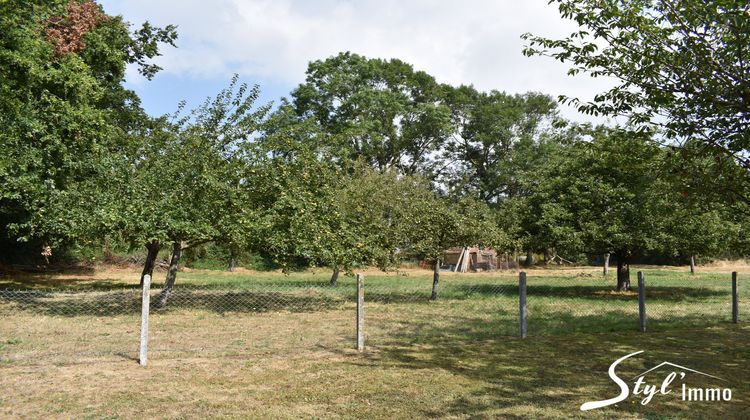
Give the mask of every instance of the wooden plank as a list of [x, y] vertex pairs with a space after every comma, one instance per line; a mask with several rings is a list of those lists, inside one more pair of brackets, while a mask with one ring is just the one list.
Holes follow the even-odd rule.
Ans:
[[468, 265], [470, 257], [470, 254], [469, 247], [465, 247], [467, 248], [464, 248], [464, 256], [461, 268], [461, 272], [463, 273], [467, 272]]
[[453, 272], [455, 272], [459, 271], [462, 261], [464, 254], [465, 248], [462, 248], [462, 249], [457, 262], [453, 269]]

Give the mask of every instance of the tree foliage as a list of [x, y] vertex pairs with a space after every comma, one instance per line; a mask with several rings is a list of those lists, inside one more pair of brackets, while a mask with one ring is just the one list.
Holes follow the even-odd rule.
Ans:
[[[246, 177], [245, 169], [254, 152], [255, 137], [268, 110], [268, 106], [255, 107], [260, 88], [239, 84], [236, 75], [229, 87], [184, 116], [177, 114], [170, 119], [162, 118], [154, 128], [144, 133], [122, 172], [123, 177], [120, 198], [116, 205], [122, 236], [135, 246], [172, 243], [172, 266], [179, 264], [179, 256], [175, 259], [176, 252], [211, 241], [235, 245], [245, 243], [255, 219], [253, 196], [247, 193], [248, 185], [254, 179]], [[175, 280], [171, 270], [160, 303], [164, 304]]]
[[[562, 97], [562, 101], [574, 103], [581, 112], [598, 115], [627, 115], [633, 124], [640, 126], [659, 125], [669, 137], [702, 142], [703, 150], [715, 150], [733, 158], [746, 170], [750, 170], [750, 74], [748, 67], [750, 57], [750, 7], [746, 1], [694, 0], [583, 1], [573, 0], [552, 0], [558, 5], [562, 17], [576, 21], [582, 28], [563, 39], [551, 39], [527, 34], [523, 37], [529, 42], [525, 55], [544, 55], [573, 64], [568, 74], [587, 73], [594, 77], [612, 77], [620, 81], [615, 87], [596, 96], [593, 102], [583, 103], [575, 98]], [[746, 174], [744, 182], [750, 181]]]
[[26, 242], [36, 239], [56, 244], [84, 236], [99, 237], [104, 220], [96, 218], [104, 213], [98, 207], [98, 192], [108, 183], [131, 131], [147, 124], [149, 119], [142, 110], [136, 95], [123, 87], [126, 64], [135, 62], [133, 52], [149, 45], [140, 55], [141, 64], [148, 67], [149, 59], [157, 55], [160, 42], [173, 42], [176, 35], [169, 28], [158, 37], [146, 34], [136, 39], [122, 19], [105, 15], [97, 5], [89, 1], [58, 1], [5, 1], [0, 4], [0, 118], [0, 182], [0, 229], [5, 240]]
[[503, 199], [523, 194], [520, 172], [533, 167], [537, 153], [536, 147], [544, 135], [548, 133], [557, 117], [555, 101], [547, 95], [532, 93], [512, 95], [497, 91], [481, 92], [470, 86], [451, 87], [445, 86], [447, 102], [451, 109], [454, 131], [443, 151], [448, 170], [444, 178], [448, 188], [453, 194], [474, 196], [489, 203], [496, 203]]
[[327, 59], [313, 62], [308, 66], [306, 82], [298, 87], [292, 94], [294, 105], [299, 115], [313, 119], [328, 137], [327, 141], [337, 146], [337, 156], [345, 162], [361, 159], [380, 171], [395, 169], [406, 175], [419, 174], [429, 176], [434, 168], [433, 152], [439, 150], [450, 129], [450, 111], [441, 101], [440, 87], [431, 76], [424, 72], [414, 70], [411, 65], [396, 59], [391, 60], [371, 59], [347, 52]]
[[538, 186], [531, 200], [533, 212], [538, 217], [534, 224], [537, 229], [536, 235], [549, 238], [550, 246], [596, 254], [613, 251], [621, 258], [630, 258], [640, 251], [654, 249], [658, 246], [662, 232], [661, 226], [666, 217], [664, 203], [667, 194], [661, 194], [665, 185], [659, 185], [658, 172], [663, 163], [663, 154], [658, 146], [649, 142], [648, 137], [627, 131], [600, 129], [593, 132], [590, 141], [581, 140], [562, 150], [558, 159], [552, 160], [542, 176], [544, 182]]

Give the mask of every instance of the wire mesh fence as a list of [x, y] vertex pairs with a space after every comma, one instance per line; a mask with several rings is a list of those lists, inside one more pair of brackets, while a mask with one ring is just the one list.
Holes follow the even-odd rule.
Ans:
[[[160, 304], [158, 285], [151, 292], [149, 341], [148, 351], [152, 360], [162, 357], [242, 357], [265, 354], [281, 354], [291, 349], [353, 350], [356, 346], [356, 318], [357, 296], [355, 281], [346, 279], [335, 286], [291, 279], [271, 282], [244, 282], [216, 285], [176, 284], [165, 305]], [[138, 359], [141, 315], [141, 289], [133, 285], [108, 288], [25, 290], [0, 290], [0, 363], [31, 364], [84, 363], [91, 359]], [[383, 349], [394, 346], [433, 345], [449, 341], [488, 340], [519, 336], [519, 283], [517, 277], [485, 275], [473, 278], [469, 275], [444, 279], [439, 284], [437, 300], [431, 300], [431, 283], [422, 278], [376, 278], [365, 280], [364, 335], [366, 346]], [[560, 277], [546, 276], [528, 277], [526, 289], [526, 323], [529, 336], [638, 330], [639, 311], [637, 290], [618, 292], [613, 290], [613, 279], [582, 273], [576, 276]], [[730, 322], [732, 314], [732, 292], [730, 279], [727, 275], [689, 278], [656, 273], [646, 277], [645, 297], [649, 333], [684, 326], [699, 326]], [[739, 313], [748, 313], [750, 308], [739, 287]]]
[[[683, 326], [696, 326], [724, 322], [732, 321], [732, 288], [730, 275], [723, 278], [690, 279], [681, 281], [658, 275], [648, 275], [646, 279], [645, 292], [649, 327], [654, 330]], [[748, 304], [747, 299], [742, 299], [743, 304]]]
[[78, 291], [44, 290], [0, 290], [0, 315], [2, 319], [0, 330], [0, 361], [31, 363], [60, 363], [84, 361], [90, 358], [121, 357], [129, 350], [134, 350], [133, 343], [138, 340], [140, 312], [140, 292], [137, 288], [114, 290], [86, 290]]

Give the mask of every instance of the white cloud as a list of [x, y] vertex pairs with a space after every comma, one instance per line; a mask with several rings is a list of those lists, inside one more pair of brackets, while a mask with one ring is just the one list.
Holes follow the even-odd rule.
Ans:
[[[370, 57], [399, 58], [435, 76], [439, 81], [452, 84], [471, 83], [481, 89], [496, 89], [516, 93], [532, 90], [556, 95], [563, 94], [588, 99], [612, 84], [610, 80], [566, 76], [567, 65], [545, 58], [522, 56], [523, 41], [519, 37], [524, 32], [560, 37], [576, 29], [572, 23], [561, 19], [554, 5], [548, 5], [546, 0], [513, 1], [481, 0], [450, 1], [445, 0], [213, 0], [209, 2], [196, 0], [103, 0], [105, 8], [109, 13], [120, 13], [135, 23], [147, 19], [160, 26], [169, 23], [179, 24], [178, 49], [167, 49], [158, 62], [166, 72], [198, 78], [209, 78], [239, 72], [244, 78], [266, 80], [293, 86], [303, 81], [308, 61], [329, 57], [341, 51], [351, 51]], [[574, 110], [565, 110], [566, 116], [575, 117]]]

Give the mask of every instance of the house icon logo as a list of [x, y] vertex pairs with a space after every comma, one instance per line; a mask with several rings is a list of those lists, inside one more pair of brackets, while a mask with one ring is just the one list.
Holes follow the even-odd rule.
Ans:
[[665, 361], [658, 365], [635, 376], [633, 379], [637, 379], [643, 377], [651, 372], [658, 370], [663, 367], [667, 366], [666, 367], [680, 370], [683, 372], [690, 372], [712, 378], [720, 380], [726, 382], [724, 379], [702, 372], [683, 366], [673, 363]]

